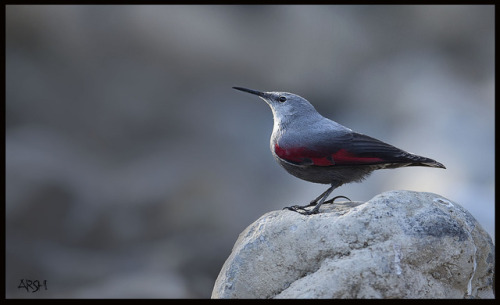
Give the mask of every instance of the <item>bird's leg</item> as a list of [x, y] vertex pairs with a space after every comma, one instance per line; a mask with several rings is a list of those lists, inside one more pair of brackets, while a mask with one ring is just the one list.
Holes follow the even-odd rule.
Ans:
[[[315, 214], [318, 213], [320, 206], [324, 203], [325, 203], [326, 198], [330, 195], [333, 190], [339, 186], [341, 185], [339, 184], [333, 184], [333, 182], [330, 188], [329, 188], [319, 196], [315, 199], [308, 205], [304, 206], [297, 206], [287, 207], [285, 208], [299, 213], [305, 215]], [[343, 197], [349, 200], [351, 200], [350, 199], [344, 196], [337, 196], [331, 200], [332, 203], [335, 199]], [[304, 208], [315, 205], [314, 208], [310, 211], [308, 211]], [[298, 210], [303, 210], [301, 211]]]
[[[309, 206], [313, 206], [316, 205], [319, 200], [324, 197], [325, 197], [325, 195], [329, 190], [328, 188], [326, 191], [321, 194], [316, 198], [310, 202], [310, 204], [305, 207]], [[327, 194], [326, 196], [328, 196]]]
[[320, 199], [327, 193], [329, 189], [328, 188], [325, 192], [321, 193], [318, 197], [311, 201], [308, 205], [301, 206], [295, 205], [290, 207], [286, 207], [282, 209], [287, 209], [293, 211], [301, 210], [305, 211], [305, 209], [306, 207], [315, 206]]
[[325, 194], [318, 202], [314, 208], [310, 211], [304, 211], [304, 213], [300, 213], [304, 215], [309, 215], [318, 213], [320, 207], [324, 202], [326, 199], [330, 194], [337, 186], [332, 184], [332, 186], [323, 194]]

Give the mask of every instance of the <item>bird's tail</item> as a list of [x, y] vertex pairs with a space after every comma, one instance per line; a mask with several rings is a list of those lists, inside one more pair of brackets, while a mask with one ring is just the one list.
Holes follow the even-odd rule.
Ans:
[[424, 157], [415, 155], [412, 155], [412, 159], [415, 161], [408, 165], [409, 166], [423, 166], [430, 167], [441, 168], [446, 169], [446, 167], [442, 164], [441, 163], [429, 158]]
[[431, 162], [425, 162], [417, 164], [414, 165], [421, 166], [425, 166], [430, 167], [441, 168], [446, 169], [446, 167], [442, 164], [436, 161], [432, 160]]
[[402, 154], [398, 156], [395, 162], [387, 162], [390, 164], [384, 164], [383, 168], [393, 168], [411, 166], [421, 166], [428, 167], [441, 168], [446, 169], [446, 167], [441, 163], [429, 158], [413, 154], [405, 151], [401, 151]]

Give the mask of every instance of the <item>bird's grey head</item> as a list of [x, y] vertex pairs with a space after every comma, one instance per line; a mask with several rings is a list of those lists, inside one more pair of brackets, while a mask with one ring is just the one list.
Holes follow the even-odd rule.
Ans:
[[284, 92], [262, 92], [250, 89], [238, 87], [233, 87], [234, 89], [250, 93], [258, 96], [268, 104], [272, 110], [275, 121], [284, 123], [290, 120], [298, 120], [308, 118], [315, 118], [319, 115], [313, 106], [305, 99], [295, 94]]

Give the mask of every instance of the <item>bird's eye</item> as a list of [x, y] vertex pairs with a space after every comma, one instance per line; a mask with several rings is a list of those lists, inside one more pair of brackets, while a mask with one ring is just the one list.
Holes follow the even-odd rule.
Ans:
[[279, 99], [279, 101], [283, 103], [284, 102], [287, 100], [285, 96], [280, 96]]

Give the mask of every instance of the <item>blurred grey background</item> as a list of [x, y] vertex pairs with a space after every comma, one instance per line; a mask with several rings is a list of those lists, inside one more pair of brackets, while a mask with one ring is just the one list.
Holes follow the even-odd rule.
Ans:
[[[360, 184], [344, 185], [333, 193], [363, 202], [382, 192], [399, 189], [434, 192], [465, 206], [494, 238], [494, 6], [486, 6], [152, 6], [37, 6], [7, 5], [6, 18], [6, 297], [95, 298], [209, 298], [219, 271], [240, 232], [264, 213], [290, 205], [307, 203], [328, 187], [303, 181], [289, 175], [274, 162], [268, 147], [273, 123], [270, 108], [258, 98], [230, 88], [240, 86], [265, 91], [287, 91], [306, 97], [320, 113], [354, 130], [443, 163], [448, 169], [412, 168], [379, 171]], [[47, 280], [48, 289], [32, 294], [18, 288], [20, 279]]]

